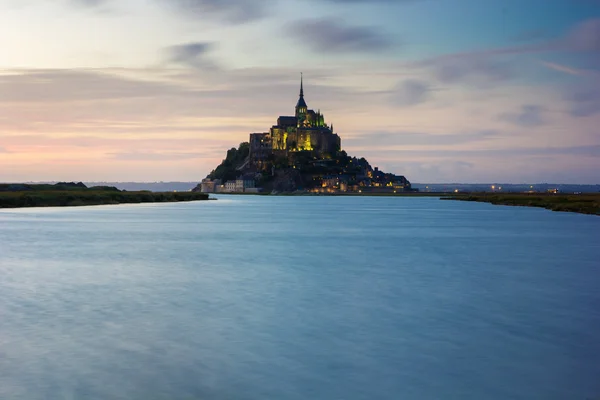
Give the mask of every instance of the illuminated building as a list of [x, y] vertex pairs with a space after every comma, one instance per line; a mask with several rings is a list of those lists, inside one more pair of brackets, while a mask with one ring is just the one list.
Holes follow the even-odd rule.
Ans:
[[277, 120], [277, 124], [272, 127], [268, 133], [254, 133], [250, 135], [250, 159], [255, 165], [263, 163], [267, 160], [269, 154], [286, 155], [291, 152], [306, 151], [312, 151], [320, 155], [335, 153], [341, 149], [341, 139], [333, 130], [333, 126], [325, 123], [324, 115], [320, 111], [309, 110], [304, 98], [303, 81], [301, 76], [300, 94], [295, 109], [295, 116], [280, 116]]

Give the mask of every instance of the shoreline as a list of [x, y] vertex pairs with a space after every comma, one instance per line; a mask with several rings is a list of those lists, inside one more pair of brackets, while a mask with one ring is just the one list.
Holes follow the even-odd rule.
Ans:
[[0, 209], [30, 208], [39, 207], [73, 207], [107, 205], [154, 203], [169, 203], [214, 200], [208, 194], [195, 192], [151, 192], [141, 191], [137, 192], [98, 190], [89, 190], [41, 191], [34, 190], [22, 191], [14, 191], [0, 192]]
[[570, 212], [582, 214], [600, 216], [600, 193], [563, 194], [543, 193], [509, 193], [467, 192], [460, 193], [450, 192], [400, 192], [396, 193], [378, 192], [367, 192], [359, 193], [355, 192], [339, 193], [320, 193], [290, 192], [288, 193], [214, 193], [216, 194], [240, 196], [287, 196], [310, 197], [422, 197], [436, 197], [442, 200], [469, 201], [482, 202], [498, 205], [543, 208], [553, 211], [562, 212]]
[[440, 197], [440, 200], [471, 201], [489, 203], [495, 205], [544, 208], [556, 212], [569, 212], [590, 215], [600, 216], [600, 193], [564, 194], [538, 193], [465, 193], [461, 194], [451, 194], [446, 196]]
[[[217, 195], [252, 196], [290, 196], [313, 197], [433, 197], [442, 200], [469, 201], [489, 203], [495, 205], [544, 208], [553, 211], [575, 213], [600, 216], [600, 193], [563, 194], [541, 193], [499, 193], [477, 192], [465, 193], [443, 192], [400, 192], [396, 193], [382, 192], [374, 192], [320, 193], [290, 192], [286, 193], [213, 193]], [[0, 209], [30, 208], [39, 207], [71, 207], [128, 204], [165, 203], [217, 200], [208, 193], [194, 192], [162, 192], [105, 190], [85, 189], [81, 190], [42, 190], [0, 191]]]

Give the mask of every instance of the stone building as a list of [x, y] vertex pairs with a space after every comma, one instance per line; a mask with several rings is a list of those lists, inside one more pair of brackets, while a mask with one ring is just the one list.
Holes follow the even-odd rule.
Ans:
[[309, 109], [304, 99], [303, 82], [301, 77], [301, 82], [299, 98], [295, 108], [295, 116], [280, 116], [275, 124], [268, 133], [254, 133], [250, 135], [250, 157], [252, 162], [259, 167], [272, 155], [286, 155], [290, 152], [305, 151], [313, 151], [320, 155], [336, 152], [341, 149], [341, 139], [333, 130], [333, 126], [325, 123], [324, 115], [319, 111]]
[[236, 191], [236, 181], [234, 180], [230, 181], [225, 182], [224, 189], [223, 191], [227, 193], [231, 193]]
[[272, 153], [272, 144], [271, 137], [269, 133], [251, 133], [249, 142], [250, 148], [249, 154], [251, 163], [256, 166], [260, 169], [262, 169]]
[[217, 192], [222, 183], [221, 180], [212, 180], [208, 178], [206, 178], [202, 180], [201, 185], [201, 192], [204, 193], [213, 193]]
[[242, 193], [246, 191], [247, 189], [251, 189], [255, 188], [255, 182], [253, 178], [249, 176], [243, 176], [235, 180], [235, 192]]

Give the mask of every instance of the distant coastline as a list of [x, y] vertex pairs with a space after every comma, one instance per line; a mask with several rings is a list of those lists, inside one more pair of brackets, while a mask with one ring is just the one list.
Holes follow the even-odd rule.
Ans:
[[545, 208], [549, 210], [563, 212], [571, 212], [594, 215], [600, 215], [600, 193], [563, 194], [553, 193], [466, 193], [462, 194], [451, 194], [441, 197], [442, 200], [453, 200], [466, 201], [485, 202], [497, 205], [536, 207]]
[[[499, 192], [507, 193], [532, 191], [544, 193], [551, 189], [557, 189], [562, 193], [572, 193], [576, 192], [587, 193], [600, 193], [600, 185], [588, 184], [542, 183], [523, 183], [519, 184], [498, 182], [476, 183], [426, 183], [411, 183], [412, 188], [416, 189], [420, 192], [431, 193], [452, 193], [456, 190], [463, 193], [470, 192]], [[198, 185], [198, 181], [170, 181], [148, 182], [89, 181], [83, 181], [88, 187], [97, 186], [113, 186], [121, 190], [132, 191], [150, 191], [154, 192], [189, 191]], [[38, 184], [44, 182], [28, 182], [32, 184]], [[54, 184], [57, 182], [47, 182], [46, 183]]]
[[[113, 186], [98, 186], [88, 187], [82, 183], [59, 183], [48, 184], [24, 184], [20, 183], [0, 184], [0, 208], [45, 207], [86, 206], [98, 205], [196, 201], [209, 200], [209, 194], [196, 191], [175, 191], [153, 192], [146, 190], [121, 190]], [[226, 195], [293, 196], [321, 196], [418, 197], [434, 197], [445, 200], [485, 202], [497, 205], [539, 207], [554, 211], [571, 212], [600, 216], [600, 193], [572, 192], [568, 193], [530, 192], [459, 192], [455, 191], [389, 192], [357, 192], [313, 193], [306, 191], [271, 193], [267, 192], [251, 193], [221, 193]]]
[[74, 183], [43, 184], [0, 184], [0, 208], [49, 207], [84, 206], [118, 204], [150, 203], [163, 202], [180, 202], [209, 200], [209, 196], [203, 193], [191, 192], [160, 192], [138, 191], [123, 191], [111, 186], [88, 187], [82, 183]]

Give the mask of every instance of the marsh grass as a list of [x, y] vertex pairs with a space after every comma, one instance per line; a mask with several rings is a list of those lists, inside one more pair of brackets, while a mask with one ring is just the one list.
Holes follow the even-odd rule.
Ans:
[[172, 202], [207, 200], [209, 194], [194, 192], [154, 192], [140, 191], [132, 192], [96, 189], [90, 188], [91, 189], [73, 190], [36, 190], [0, 192], [0, 208], [41, 207], [80, 206], [135, 203]]
[[573, 212], [596, 215], [600, 215], [600, 193], [566, 194], [515, 193], [507, 193], [503, 194], [493, 193], [468, 193], [464, 194], [452, 194], [442, 197], [443, 200], [454, 200], [467, 201], [486, 202], [497, 205], [540, 207], [554, 211], [567, 212]]

